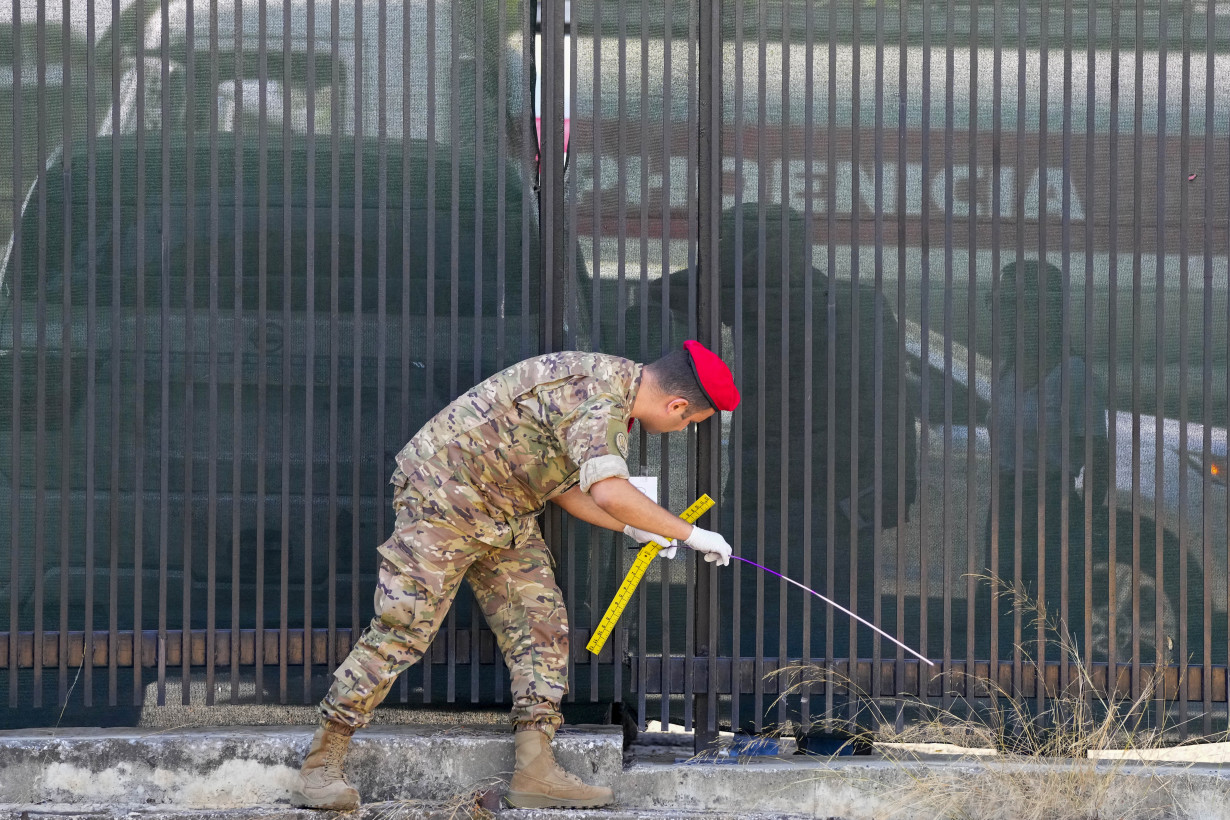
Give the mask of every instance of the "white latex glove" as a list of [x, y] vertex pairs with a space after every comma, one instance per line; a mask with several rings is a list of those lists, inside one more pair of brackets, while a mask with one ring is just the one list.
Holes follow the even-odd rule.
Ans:
[[727, 566], [730, 562], [730, 557], [733, 551], [730, 545], [721, 534], [694, 526], [692, 533], [682, 542], [696, 551], [703, 553], [706, 561], [721, 566]]
[[667, 559], [674, 558], [677, 552], [677, 548], [673, 539], [645, 530], [625, 524], [624, 533], [641, 545], [652, 541], [666, 546], [658, 552], [659, 556]]

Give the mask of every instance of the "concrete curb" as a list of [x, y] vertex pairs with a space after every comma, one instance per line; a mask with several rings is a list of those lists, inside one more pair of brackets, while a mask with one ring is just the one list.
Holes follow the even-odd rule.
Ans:
[[[243, 820], [248, 817], [257, 820], [364, 820], [470, 820], [484, 815], [444, 804], [416, 801], [368, 804], [352, 814], [262, 807], [238, 810], [121, 809], [105, 806], [0, 806], [0, 820], [63, 820], [70, 817], [76, 820]], [[617, 809], [541, 810], [498, 809], [487, 816], [501, 820], [805, 820], [805, 816], [774, 813], [665, 811], [649, 810], [625, 810]]]
[[[148, 731], [139, 729], [89, 729], [0, 732], [0, 804], [107, 804], [133, 806], [172, 805], [186, 809], [229, 809], [285, 803], [314, 729], [309, 726]], [[510, 732], [454, 727], [372, 727], [356, 735], [346, 762], [349, 778], [369, 802], [410, 799], [444, 801], [499, 785], [513, 770], [514, 748]], [[610, 786], [622, 772], [622, 731], [617, 727], [591, 727], [561, 730], [553, 747], [562, 766], [595, 783]]]
[[[1230, 767], [1089, 761], [1025, 761], [999, 758], [885, 759], [870, 757], [750, 757], [720, 762], [639, 762], [624, 768], [621, 729], [614, 727], [574, 727], [561, 731], [554, 746], [561, 765], [589, 781], [613, 787], [619, 805], [605, 810], [517, 810], [505, 808], [498, 802], [513, 761], [513, 745], [507, 728], [384, 726], [358, 733], [346, 769], [366, 803], [347, 820], [436, 820], [484, 816], [512, 820], [663, 820], [727, 820], [763, 818], [823, 818], [859, 820], [930, 818], [953, 815], [936, 807], [934, 795], [1011, 795], [1021, 782], [1023, 799], [1058, 788], [1066, 784], [1094, 784], [1101, 816], [1138, 816], [1122, 806], [1148, 808], [1152, 816], [1230, 820]], [[286, 801], [290, 785], [311, 736], [312, 726], [163, 730], [121, 729], [0, 732], [0, 820], [36, 820], [65, 817], [146, 820], [319, 820], [341, 815], [292, 809]], [[963, 808], [960, 816], [1015, 816], [1011, 811], [983, 814]]]

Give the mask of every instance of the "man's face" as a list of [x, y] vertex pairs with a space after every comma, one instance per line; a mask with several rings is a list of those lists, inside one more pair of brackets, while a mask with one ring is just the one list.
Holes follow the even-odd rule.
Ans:
[[693, 412], [692, 408], [687, 401], [680, 399], [673, 399], [658, 410], [640, 418], [641, 425], [647, 432], [656, 434], [682, 431], [690, 424], [701, 422], [711, 417], [715, 411], [711, 409], [700, 412]]

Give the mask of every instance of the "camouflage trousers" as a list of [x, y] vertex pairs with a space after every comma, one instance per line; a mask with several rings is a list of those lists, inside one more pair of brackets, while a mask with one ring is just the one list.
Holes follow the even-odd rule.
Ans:
[[468, 582], [500, 648], [511, 676], [512, 718], [515, 728], [537, 728], [552, 737], [562, 721], [558, 706], [567, 689], [568, 625], [563, 596], [555, 582], [549, 550], [539, 533], [534, 533], [513, 548], [498, 548], [472, 539], [440, 521], [413, 521], [404, 507], [400, 508], [392, 541], [401, 541], [396, 550], [383, 550], [375, 599], [375, 617], [345, 661], [334, 672], [334, 682], [320, 707], [325, 718], [357, 729], [367, 725], [375, 708], [383, 701], [399, 674], [422, 658], [440, 628], [464, 578]]

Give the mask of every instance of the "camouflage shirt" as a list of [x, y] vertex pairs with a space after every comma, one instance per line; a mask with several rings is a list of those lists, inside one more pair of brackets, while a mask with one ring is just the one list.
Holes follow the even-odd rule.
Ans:
[[549, 500], [578, 485], [586, 492], [595, 481], [629, 474], [626, 462], [631, 409], [641, 381], [642, 365], [616, 356], [578, 352], [559, 352], [522, 361], [485, 380], [444, 408], [412, 438], [397, 456], [398, 468], [391, 479], [404, 503], [402, 514], [417, 520], [434, 519], [476, 539], [497, 546], [510, 546], [537, 532], [535, 517]]

